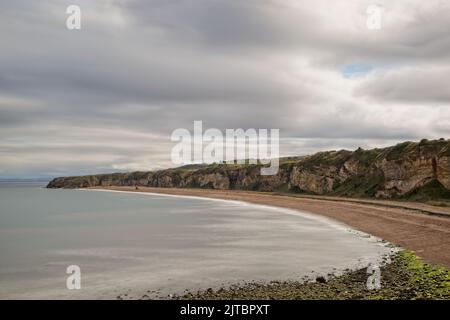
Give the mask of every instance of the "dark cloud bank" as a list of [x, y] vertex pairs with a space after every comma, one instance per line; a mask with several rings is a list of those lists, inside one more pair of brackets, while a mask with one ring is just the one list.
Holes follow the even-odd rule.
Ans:
[[[383, 8], [382, 29], [370, 31], [366, 26], [366, 9], [370, 1], [348, 1], [337, 3], [325, 1], [263, 0], [259, 1], [205, 0], [100, 1], [75, 1], [82, 9], [82, 30], [70, 31], [65, 28], [65, 5], [59, 1], [3, 1], [0, 7], [0, 177], [50, 176], [124, 170], [155, 169], [170, 166], [171, 131], [180, 127], [192, 129], [193, 120], [203, 120], [205, 127], [230, 128], [279, 128], [282, 139], [281, 155], [302, 154], [329, 149], [386, 146], [403, 140], [450, 137], [450, 96], [447, 88], [450, 81], [450, 4], [446, 1], [377, 1]], [[366, 72], [350, 74], [341, 71], [357, 69], [359, 65], [368, 66]]]

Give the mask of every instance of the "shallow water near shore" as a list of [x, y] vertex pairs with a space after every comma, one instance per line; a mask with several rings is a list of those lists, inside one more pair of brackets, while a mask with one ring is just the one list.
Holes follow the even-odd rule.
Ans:
[[[377, 261], [393, 250], [377, 239], [354, 231], [338, 223], [298, 211], [226, 201], [136, 193], [108, 192], [89, 190], [48, 190], [37, 184], [10, 184], [0, 184], [0, 298], [86, 299], [101, 298], [115, 298], [120, 295], [129, 298], [139, 298], [145, 295], [151, 298], [165, 298], [172, 294], [181, 294], [185, 289], [194, 290], [252, 281], [299, 280], [306, 276], [313, 277], [366, 266], [371, 262]], [[81, 290], [66, 289], [66, 267], [77, 264], [81, 269]]]

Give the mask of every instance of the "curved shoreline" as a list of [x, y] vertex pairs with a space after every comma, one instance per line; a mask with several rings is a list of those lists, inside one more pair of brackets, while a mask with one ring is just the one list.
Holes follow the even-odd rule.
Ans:
[[249, 207], [266, 209], [290, 215], [303, 217], [314, 221], [326, 223], [331, 226], [339, 230], [356, 232], [361, 235], [370, 236], [381, 241], [382, 239], [364, 232], [357, 230], [346, 224], [337, 220], [322, 216], [309, 212], [303, 210], [286, 208], [278, 206], [254, 203], [240, 200], [235, 200], [215, 198], [200, 196], [186, 195], [150, 192], [122, 190], [91, 188], [87, 189], [74, 189], [81, 191], [86, 190], [104, 192], [130, 193], [135, 194], [159, 196], [201, 200], [221, 202], [227, 204], [235, 204], [241, 206]]
[[366, 233], [385, 240], [412, 251], [427, 262], [450, 267], [450, 219], [446, 217], [413, 213], [409, 210], [399, 207], [383, 206], [383, 203], [376, 204], [325, 200], [247, 191], [198, 189], [157, 188], [149, 187], [141, 187], [137, 190], [133, 187], [115, 187], [89, 188], [90, 189], [135, 192], [182, 196], [191, 196], [204, 198], [247, 202], [251, 204], [262, 205], [287, 209], [292, 209], [317, 215], [339, 222], [361, 232]]
[[[179, 299], [184, 297], [197, 298], [201, 298], [200, 292], [231, 290], [231, 288], [244, 288], [249, 285], [256, 286], [261, 289], [270, 291], [274, 283], [283, 284], [307, 285], [319, 281], [344, 277], [348, 274], [365, 270], [371, 265], [382, 266], [389, 264], [391, 260], [401, 249], [390, 244], [375, 236], [356, 230], [345, 224], [336, 220], [300, 210], [271, 205], [254, 203], [241, 200], [235, 200], [206, 197], [199, 195], [170, 194], [157, 192], [142, 192], [138, 190], [122, 190], [90, 188], [88, 189], [75, 189], [78, 191], [90, 191], [133, 194], [138, 195], [158, 197], [172, 197], [182, 199], [192, 199], [210, 202], [219, 202], [229, 205], [237, 205], [236, 211], [242, 208], [249, 208], [258, 213], [265, 211], [272, 211], [276, 214], [283, 214], [312, 221], [311, 222], [325, 225], [331, 233], [337, 232], [345, 234], [353, 234], [350, 237], [360, 238], [362, 241], [383, 249], [378, 250], [373, 247], [371, 252], [363, 255], [353, 257], [352, 261], [347, 261], [345, 266], [337, 264], [335, 267], [326, 269], [322, 266], [317, 266], [317, 269], [312, 269], [306, 273], [289, 278], [272, 276], [264, 279], [254, 280], [253, 276], [248, 277], [235, 281], [224, 281], [220, 284], [216, 283], [203, 283], [193, 288], [175, 288], [171, 289], [173, 293], [165, 296], [154, 296], [152, 290], [141, 291], [137, 290], [129, 291], [129, 295], [124, 293], [117, 296], [116, 299], [134, 299], [139, 296], [143, 299], [153, 299], [170, 298]], [[328, 246], [326, 240], [323, 245]], [[354, 250], [347, 248], [348, 252]], [[197, 291], [199, 296], [194, 296]], [[157, 294], [161, 294], [160, 290]]]
[[[393, 248], [389, 254], [375, 264], [380, 267], [381, 281], [381, 288], [377, 290], [369, 290], [367, 286], [368, 276], [368, 269], [367, 265], [362, 266], [355, 269], [346, 269], [341, 273], [329, 273], [326, 277], [316, 273], [312, 278], [304, 277], [300, 280], [276, 281], [248, 281], [225, 284], [219, 287], [212, 285], [208, 288], [204, 287], [197, 290], [186, 290], [181, 294], [168, 295], [164, 299], [213, 300], [230, 299], [234, 300], [273, 299], [292, 299], [296, 300], [321, 299], [356, 300], [365, 299], [407, 299], [450, 299], [450, 284], [447, 280], [450, 270], [426, 264], [409, 251], [398, 251], [398, 248]], [[180, 194], [181, 190], [176, 190], [175, 194], [160, 192], [129, 190], [96, 189], [95, 191], [100, 191], [126, 193], [135, 193], [143, 195], [161, 196], [224, 202], [241, 206], [248, 206], [273, 210], [287, 214], [310, 218], [324, 222], [331, 226], [345, 226], [346, 232], [355, 230], [336, 220], [295, 209], [282, 208], [272, 205], [265, 205], [237, 200], [214, 198], [202, 196], [201, 192], [195, 192], [199, 195], [185, 194]], [[146, 293], [138, 294], [139, 299], [153, 299], [147, 289]], [[124, 294], [116, 296], [120, 300], [134, 298]], [[370, 235], [374, 239], [378, 238]]]

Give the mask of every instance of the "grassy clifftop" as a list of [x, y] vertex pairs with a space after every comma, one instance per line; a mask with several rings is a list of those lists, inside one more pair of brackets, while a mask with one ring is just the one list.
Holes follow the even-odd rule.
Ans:
[[411, 199], [420, 201], [439, 200], [450, 200], [450, 140], [424, 140], [417, 142], [404, 142], [391, 147], [366, 150], [359, 148], [354, 151], [343, 150], [320, 152], [309, 156], [281, 158], [279, 172], [273, 176], [261, 176], [260, 171], [261, 165], [237, 164], [213, 164], [189, 165], [177, 168], [150, 172], [119, 173], [73, 177], [63, 177], [54, 179], [48, 184], [48, 188], [79, 188], [95, 186], [132, 186], [137, 185], [157, 187], [232, 189], [293, 192], [354, 197], [369, 197]]

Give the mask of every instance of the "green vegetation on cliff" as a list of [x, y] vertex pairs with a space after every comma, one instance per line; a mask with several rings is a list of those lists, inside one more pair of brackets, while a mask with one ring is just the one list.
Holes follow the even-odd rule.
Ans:
[[343, 150], [320, 152], [309, 156], [280, 158], [279, 172], [273, 176], [261, 176], [260, 171], [261, 165], [247, 164], [195, 164], [152, 172], [142, 172], [120, 173], [73, 177], [56, 178], [48, 184], [48, 188], [80, 188], [96, 186], [131, 186], [138, 185], [154, 187], [202, 188], [289, 192], [352, 197], [369, 197], [403, 199], [422, 201], [448, 201], [450, 197], [450, 140], [423, 140], [419, 142], [403, 142], [391, 147], [366, 150], [359, 148], [354, 151]]
[[402, 199], [425, 202], [431, 201], [436, 199], [445, 200], [450, 200], [450, 190], [448, 190], [438, 181], [434, 179], [422, 186], [408, 193], [401, 197]]

